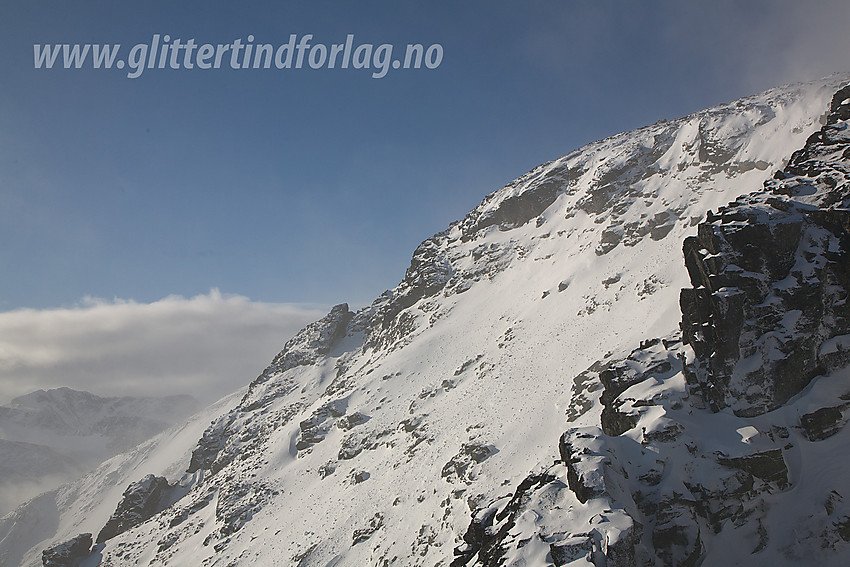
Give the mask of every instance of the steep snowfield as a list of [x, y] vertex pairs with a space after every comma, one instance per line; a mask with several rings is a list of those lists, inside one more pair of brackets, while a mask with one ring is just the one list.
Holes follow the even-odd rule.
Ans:
[[[682, 260], [682, 243], [711, 210], [761, 186], [818, 127], [831, 96], [846, 77], [832, 77], [820, 82], [777, 89], [673, 121], [666, 121], [597, 142], [537, 168], [487, 198], [464, 219], [419, 245], [402, 283], [356, 314], [341, 306], [294, 338], [242, 396], [205, 413], [216, 421], [201, 435], [203, 419], [189, 423], [177, 443], [173, 432], [111, 461], [86, 478], [9, 515], [0, 529], [0, 558], [24, 555], [23, 565], [40, 565], [41, 550], [83, 532], [98, 533], [129, 483], [153, 472], [177, 481], [179, 466], [190, 471], [182, 480], [187, 495], [147, 522], [106, 542], [88, 561], [92, 565], [297, 565], [302, 566], [449, 565], [464, 547], [471, 517], [506, 509], [519, 486], [544, 486], [511, 529], [534, 534], [559, 498], [560, 513], [580, 527], [597, 514], [612, 544], [630, 529], [630, 518], [594, 498], [582, 504], [570, 490], [549, 492], [553, 482], [568, 483], [558, 448], [565, 429], [598, 428], [601, 409], [598, 379], [585, 371], [599, 361], [616, 361], [635, 351], [641, 365], [675, 358], [685, 350], [673, 337], [680, 323], [679, 294], [690, 282]], [[670, 365], [654, 390], [647, 382], [631, 398], [662, 396], [673, 404], [686, 394], [685, 378]], [[554, 561], [549, 545], [539, 538], [511, 548], [519, 564], [548, 565]], [[717, 440], [735, 449], [753, 434], [749, 422], [734, 423], [738, 438]], [[641, 405], [647, 431], [663, 428], [667, 418]], [[586, 450], [604, 459], [606, 436], [599, 431]], [[18, 531], [26, 519], [48, 525], [24, 538]], [[671, 342], [646, 345], [646, 361], [635, 347], [652, 337], [669, 337]], [[632, 450], [623, 437], [613, 438], [621, 456]], [[575, 565], [590, 564], [578, 553]]]

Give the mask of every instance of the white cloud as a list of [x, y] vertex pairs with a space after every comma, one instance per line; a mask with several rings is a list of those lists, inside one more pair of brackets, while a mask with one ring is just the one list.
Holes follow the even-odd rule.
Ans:
[[254, 302], [243, 296], [222, 294], [212, 289], [209, 294], [189, 298], [170, 296], [152, 303], [86, 298], [76, 307], [44, 310], [22, 309], [0, 313], [0, 403], [33, 390], [64, 386], [89, 391], [98, 395], [145, 395], [190, 394], [204, 403], [209, 403], [247, 384], [261, 372], [288, 339], [306, 324], [323, 316], [327, 310], [316, 306]]

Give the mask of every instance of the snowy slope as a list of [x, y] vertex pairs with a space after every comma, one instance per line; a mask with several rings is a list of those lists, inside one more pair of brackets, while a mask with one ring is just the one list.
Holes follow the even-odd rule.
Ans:
[[562, 565], [846, 565], [850, 556], [850, 478], [846, 475], [850, 433], [845, 430], [850, 399], [850, 159], [850, 85], [834, 94], [825, 123], [763, 187], [712, 212], [683, 246], [692, 287], [681, 290], [682, 337], [645, 340], [636, 348], [596, 362], [577, 378], [569, 427], [560, 438], [558, 464], [540, 463], [508, 498], [497, 499], [475, 511], [453, 565], [549, 564]]
[[[528, 533], [531, 543], [505, 539], [506, 553], [533, 566], [555, 564], [552, 548], [536, 531], [555, 503], [575, 522], [557, 528], [561, 543], [575, 537], [577, 566], [599, 541], [564, 530], [585, 529], [590, 517], [604, 518], [603, 534], [613, 546], [628, 539], [634, 517], [592, 496], [592, 481], [583, 503], [570, 488], [565, 467], [559, 442], [565, 430], [577, 431], [575, 446], [588, 442], [580, 473], [602, 483], [606, 454], [628, 455], [635, 447], [598, 429], [604, 404], [599, 371], [633, 353], [640, 372], [652, 374], [630, 398], [664, 398], [680, 404], [688, 392], [677, 356], [694, 356], [674, 336], [680, 324], [679, 293], [691, 283], [682, 260], [682, 243], [711, 210], [761, 186], [818, 127], [833, 93], [847, 77], [833, 77], [817, 83], [780, 88], [674, 121], [666, 121], [597, 142], [535, 169], [487, 198], [470, 215], [418, 246], [402, 283], [356, 314], [342, 304], [294, 338], [230, 411], [222, 412], [198, 440], [182, 480], [189, 493], [150, 520], [105, 542], [88, 562], [106, 565], [445, 565], [479, 561], [475, 528], [506, 509], [515, 511], [512, 534]], [[59, 528], [41, 541], [33, 537], [23, 564], [38, 565], [44, 547], [102, 527], [82, 520], [90, 493], [70, 485], [58, 508]], [[116, 509], [123, 488], [155, 469], [139, 466], [103, 499], [101, 508]], [[665, 418], [643, 405], [637, 412], [652, 430], [663, 427]], [[15, 537], [7, 535], [0, 546], [3, 554]], [[86, 481], [107, 483], [103, 471]], [[13, 530], [20, 517], [4, 519]], [[683, 442], [675, 454], [690, 454]], [[643, 344], [653, 336], [670, 339]], [[616, 411], [609, 426], [619, 428]]]

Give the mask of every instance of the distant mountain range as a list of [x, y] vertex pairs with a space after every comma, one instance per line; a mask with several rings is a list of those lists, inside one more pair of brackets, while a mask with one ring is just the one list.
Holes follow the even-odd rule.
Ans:
[[118, 397], [100, 397], [90, 393], [64, 388], [40, 390], [14, 399], [8, 406], [0, 406], [0, 513], [4, 514], [40, 492], [53, 489], [93, 469], [108, 458], [131, 448], [198, 410], [198, 402], [190, 396], [172, 396], [160, 398]]

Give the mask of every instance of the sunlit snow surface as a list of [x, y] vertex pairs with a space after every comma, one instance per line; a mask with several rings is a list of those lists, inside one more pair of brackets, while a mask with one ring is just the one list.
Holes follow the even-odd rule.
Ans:
[[[646, 339], [671, 336], [679, 326], [679, 290], [690, 285], [682, 258], [682, 242], [709, 211], [759, 187], [817, 128], [831, 96], [846, 77], [833, 77], [821, 82], [773, 90], [674, 121], [662, 122], [592, 144], [534, 170], [486, 198], [467, 218], [431, 239], [422, 278], [439, 288], [419, 298], [410, 291], [416, 275], [354, 316], [347, 335], [313, 364], [270, 373], [241, 400], [239, 393], [131, 453], [112, 459], [96, 472], [11, 514], [0, 523], [0, 555], [8, 564], [41, 565], [41, 549], [84, 532], [97, 533], [114, 510], [126, 485], [151, 472], [193, 485], [186, 498], [144, 524], [107, 542], [88, 564], [121, 565], [300, 565], [304, 566], [449, 565], [474, 512], [513, 493], [530, 472], [542, 472], [559, 458], [558, 439], [568, 428], [600, 428], [599, 386], [576, 378], [594, 363], [627, 355]], [[756, 450], [763, 430], [760, 419], [718, 415], [710, 424], [673, 406], [685, 393], [683, 376], [676, 370], [635, 386], [634, 399], [656, 396], [669, 402], [641, 410], [640, 426], [620, 438], [598, 439], [600, 455], [606, 443], [618, 443], [620, 457], [639, 445], [641, 432], [663, 429], [671, 411], [692, 437], [731, 457]], [[788, 474], [798, 482], [767, 517], [778, 542], [805, 510], [808, 484], [817, 484], [819, 475], [841, 476], [842, 463], [828, 457], [842, 441], [841, 436], [813, 445], [797, 444]], [[596, 498], [582, 505], [568, 489], [535, 495], [548, 500], [547, 513], [522, 515], [513, 529], [536, 534], [556, 513], [558, 525], [586, 529], [588, 518], [609, 514], [605, 533], [612, 538], [630, 522]], [[209, 422], [215, 419], [226, 445], [214, 474], [205, 469], [183, 477], [191, 453]], [[742, 546], [751, 544], [739, 531], [722, 532], [710, 542], [710, 565], [735, 564]], [[506, 558], [518, 565], [552, 565], [548, 543], [534, 537]], [[843, 377], [832, 377], [813, 384], [804, 398], [781, 409], [793, 422]], [[688, 460], [684, 441], [669, 458]], [[835, 463], [831, 470], [811, 471], [810, 463]], [[547, 469], [566, 483], [564, 466]]]

